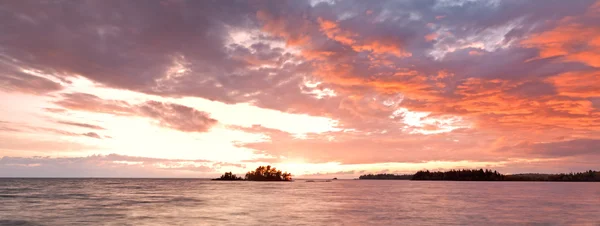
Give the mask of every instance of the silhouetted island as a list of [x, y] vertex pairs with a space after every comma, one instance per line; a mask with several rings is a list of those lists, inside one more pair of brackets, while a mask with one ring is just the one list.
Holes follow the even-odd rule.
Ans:
[[413, 175], [412, 180], [442, 180], [465, 181], [501, 181], [505, 179], [505, 176], [495, 171], [479, 169], [480, 170], [452, 170], [444, 172], [439, 171], [435, 172], [425, 171], [419, 171]]
[[403, 175], [387, 174], [368, 174], [366, 175], [362, 175], [358, 178], [360, 179], [375, 180], [408, 180], [412, 179], [413, 175], [407, 174]]
[[520, 174], [506, 175], [505, 178], [506, 181], [564, 181], [587, 182], [600, 182], [600, 171], [594, 171], [590, 170], [585, 172], [569, 173], [568, 174], [564, 173], [558, 174]]
[[247, 172], [244, 179], [235, 175], [230, 172], [227, 172], [220, 177], [212, 180], [219, 180], [234, 181], [238, 180], [257, 181], [291, 181], [293, 176], [289, 173], [278, 170], [274, 167], [269, 166], [260, 166], [255, 169], [257, 170]]
[[600, 182], [600, 172], [591, 170], [584, 172], [563, 174], [520, 174], [504, 175], [496, 171], [479, 169], [480, 170], [452, 170], [443, 172], [441, 171], [431, 171], [427, 170], [423, 171], [419, 171], [413, 175], [376, 174], [361, 175], [358, 179], [385, 180], [434, 180], [457, 181], [562, 181], [585, 182]]
[[231, 173], [233, 172], [228, 172], [224, 173], [220, 178], [211, 179], [214, 180], [225, 180], [230, 181], [243, 180], [243, 178], [239, 177], [238, 177], [234, 174]]
[[292, 176], [291, 174], [286, 172], [282, 174], [282, 171], [278, 170], [274, 167], [269, 166], [260, 166], [253, 171], [246, 173], [245, 179], [251, 181], [290, 181], [292, 180]]

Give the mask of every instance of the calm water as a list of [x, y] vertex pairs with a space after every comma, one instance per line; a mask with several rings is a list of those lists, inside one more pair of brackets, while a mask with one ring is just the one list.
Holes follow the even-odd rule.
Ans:
[[302, 181], [290, 182], [223, 182], [187, 179], [0, 179], [0, 225], [600, 225], [600, 183], [499, 182], [434, 182], [412, 181], [372, 181], [340, 180], [327, 183], [310, 183]]

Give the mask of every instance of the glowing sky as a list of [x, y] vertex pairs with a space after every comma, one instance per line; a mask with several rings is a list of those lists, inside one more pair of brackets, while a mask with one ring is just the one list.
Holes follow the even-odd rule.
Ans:
[[513, 1], [446, 0], [382, 1], [347, 0], [339, 1], [230, 1], [186, 1], [182, 0], [142, 1], [93, 1], [0, 1], [0, 176], [133, 177], [213, 177], [225, 171], [243, 173], [259, 165], [270, 164], [301, 177], [330, 177], [353, 178], [365, 173], [410, 173], [416, 170], [485, 167], [505, 173], [524, 172], [568, 172], [600, 168], [600, 1], [577, 0]]

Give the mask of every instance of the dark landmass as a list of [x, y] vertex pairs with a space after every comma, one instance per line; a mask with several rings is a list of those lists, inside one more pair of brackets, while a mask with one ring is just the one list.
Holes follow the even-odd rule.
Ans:
[[517, 174], [507, 175], [501, 174], [496, 171], [479, 169], [480, 170], [452, 170], [443, 172], [441, 171], [419, 171], [413, 175], [376, 174], [361, 175], [358, 179], [387, 180], [434, 180], [457, 181], [551, 181], [596, 182], [600, 182], [600, 171], [594, 171], [590, 170], [585, 172], [554, 174]]
[[234, 174], [231, 173], [233, 172], [226, 172], [219, 178], [211, 179], [214, 180], [223, 180], [230, 181], [243, 180], [243, 178], [239, 177], [238, 177]]
[[413, 175], [412, 180], [441, 180], [464, 181], [503, 181], [505, 178], [505, 176], [495, 171], [479, 169], [480, 170], [452, 170], [444, 172], [439, 171], [435, 172], [425, 171], [419, 171]]
[[306, 180], [306, 182], [332, 182], [332, 180]]
[[282, 171], [278, 170], [275, 168], [269, 165], [265, 167], [264, 166], [260, 166], [254, 171], [247, 172], [245, 178], [246, 180], [255, 181], [291, 181], [292, 179], [291, 174], [286, 172], [282, 174]]
[[594, 181], [596, 182], [600, 182], [600, 171], [594, 171], [590, 170], [586, 172], [571, 173], [565, 174], [566, 173], [556, 174], [520, 174], [506, 175], [505, 181], [567, 181], [586, 182], [590, 182]]
[[368, 174], [366, 175], [362, 175], [358, 178], [360, 179], [373, 180], [409, 180], [413, 178], [413, 175], [408, 174], [404, 175], [386, 174]]
[[220, 177], [212, 180], [236, 181], [240, 180], [257, 181], [291, 181], [293, 176], [289, 173], [280, 171], [275, 168], [269, 165], [267, 166], [259, 166], [256, 170], [247, 172], [244, 179], [233, 174], [231, 172], [227, 172]]

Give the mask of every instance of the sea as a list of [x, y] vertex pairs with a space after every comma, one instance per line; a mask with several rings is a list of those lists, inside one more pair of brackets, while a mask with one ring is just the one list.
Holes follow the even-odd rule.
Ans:
[[297, 180], [288, 182], [215, 181], [200, 179], [27, 179], [5, 178], [0, 180], [0, 225], [204, 225], [484, 225], [600, 225], [600, 183], [586, 182], [474, 182], [383, 180], [334, 180], [330, 182]]

